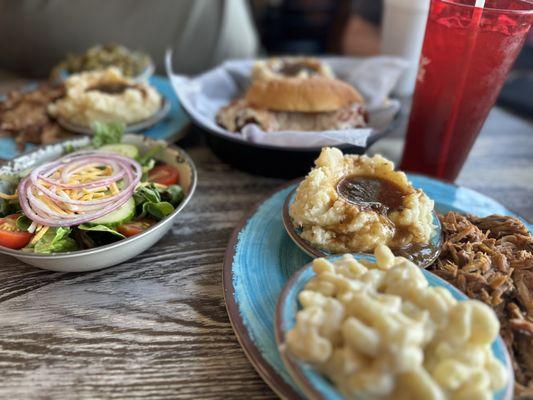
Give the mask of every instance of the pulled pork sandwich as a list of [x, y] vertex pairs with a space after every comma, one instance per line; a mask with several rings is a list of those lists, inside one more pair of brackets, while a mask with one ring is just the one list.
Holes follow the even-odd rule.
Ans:
[[483, 301], [495, 309], [501, 324], [501, 334], [508, 347], [512, 360], [516, 382], [515, 391], [517, 398], [533, 398], [533, 237], [521, 221], [514, 217], [494, 215], [481, 218], [451, 212], [440, 217], [443, 229], [443, 242], [441, 255], [437, 261], [428, 269], [451, 283], [470, 297]]
[[221, 108], [217, 114], [217, 123], [229, 131], [236, 132], [240, 131], [248, 124], [256, 124], [265, 132], [292, 130], [297, 131], [317, 131], [351, 129], [366, 126], [366, 115], [363, 98], [357, 90], [347, 83], [334, 78], [329, 68], [316, 59], [306, 59], [299, 60], [291, 58], [286, 60], [278, 59], [257, 62], [253, 69], [251, 85], [245, 95], [232, 101], [229, 105]]

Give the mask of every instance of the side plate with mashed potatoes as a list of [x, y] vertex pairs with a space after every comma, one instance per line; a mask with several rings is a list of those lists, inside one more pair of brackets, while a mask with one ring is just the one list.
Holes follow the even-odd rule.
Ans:
[[[440, 254], [440, 246], [442, 241], [441, 232], [441, 223], [435, 211], [432, 212], [433, 217], [432, 224], [436, 227], [431, 235], [429, 245], [425, 246], [413, 246], [411, 252], [401, 251], [397, 255], [402, 255], [412, 260], [416, 260], [418, 265], [425, 268], [434, 262]], [[308, 241], [301, 237], [302, 229], [295, 226], [293, 221], [289, 214], [289, 210], [295, 199], [296, 191], [294, 189], [287, 197], [284, 203], [282, 213], [282, 218], [284, 226], [289, 236], [300, 249], [312, 257], [326, 257], [334, 254], [327, 250], [314, 246]]]
[[[134, 133], [143, 131], [149, 129], [153, 127], [161, 121], [170, 113], [171, 105], [168, 99], [162, 96], [162, 105], [160, 109], [154, 114], [146, 119], [142, 120], [142, 121], [126, 125], [127, 132]], [[60, 117], [56, 120], [62, 127], [69, 131], [81, 134], [85, 134], [89, 135], [92, 134], [92, 129], [89, 127], [77, 124]]]
[[[227, 310], [236, 335], [246, 354], [260, 375], [280, 397], [288, 399], [306, 398], [304, 393], [288, 372], [280, 356], [274, 333], [274, 318], [277, 301], [283, 288], [291, 276], [311, 260], [288, 236], [283, 226], [281, 212], [285, 199], [296, 186], [292, 183], [279, 190], [256, 206], [235, 230], [227, 247], [223, 270], [223, 283]], [[453, 211], [484, 216], [491, 214], [516, 215], [495, 200], [472, 190], [418, 175], [407, 175], [414, 187], [421, 188], [435, 203], [436, 210], [442, 213]]]

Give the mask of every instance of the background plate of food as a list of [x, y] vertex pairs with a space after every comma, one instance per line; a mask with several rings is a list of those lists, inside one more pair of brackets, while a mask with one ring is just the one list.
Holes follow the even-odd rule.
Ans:
[[93, 138], [86, 136], [42, 147], [19, 156], [0, 168], [1, 183], [0, 188], [0, 252], [37, 267], [56, 271], [73, 272], [96, 270], [123, 262], [148, 249], [169, 230], [180, 212], [190, 200], [196, 187], [196, 168], [184, 150], [140, 135], [129, 134], [122, 136], [120, 125], [99, 124]]
[[114, 43], [108, 43], [101, 45], [97, 45], [88, 49], [82, 54], [67, 54], [66, 58], [62, 61], [52, 70], [51, 79], [66, 80], [70, 75], [83, 72], [101, 70], [111, 67], [119, 68], [122, 73], [125, 77], [130, 78], [137, 82], [143, 82], [148, 80], [153, 74], [155, 69], [153, 61], [149, 55], [140, 51], [133, 51], [121, 45]]
[[51, 103], [48, 107], [48, 111], [58, 122], [64, 128], [75, 133], [92, 134], [91, 125], [95, 122], [119, 122], [125, 124], [127, 132], [137, 132], [151, 127], [164, 118], [170, 110], [170, 103], [152, 86], [146, 82], [137, 82], [124, 76], [118, 68], [112, 67], [103, 70], [84, 72], [73, 75], [65, 80], [65, 95]]
[[[515, 375], [515, 391], [517, 395], [527, 393], [527, 385], [533, 373], [528, 357], [533, 331], [533, 324], [528, 310], [533, 282], [533, 270], [529, 267], [533, 261], [533, 244], [532, 227], [498, 202], [473, 190], [423, 176], [408, 174], [408, 178], [414, 188], [421, 189], [433, 201], [441, 219], [443, 237], [440, 257], [427, 269], [456, 287], [470, 297], [494, 307], [501, 325], [500, 333], [509, 348]], [[286, 398], [301, 398], [301, 393], [282, 362], [274, 336], [274, 318], [277, 301], [284, 285], [296, 271], [312, 260], [288, 236], [282, 223], [282, 208], [287, 197], [298, 185], [291, 182], [257, 205], [235, 230], [228, 245], [223, 266], [223, 281], [226, 304], [231, 323], [246, 354], [258, 372], [279, 396]]]
[[340, 58], [315, 58], [287, 57], [264, 60], [239, 60], [229, 61], [214, 69], [194, 78], [172, 75], [171, 53], [167, 53], [167, 72], [182, 105], [195, 124], [207, 132], [208, 143], [223, 160], [249, 171], [271, 176], [292, 177], [302, 175], [319, 153], [321, 147], [328, 145], [341, 147], [347, 152], [362, 153], [367, 147], [392, 129], [399, 122], [401, 106], [399, 100], [390, 98], [390, 94], [405, 66], [404, 60], [390, 57], [379, 57], [366, 59]]
[[[30, 150], [34, 145], [45, 145], [76, 136], [73, 132], [60, 125], [56, 119], [49, 115], [48, 109], [50, 105], [65, 96], [65, 88], [63, 84], [57, 83], [30, 83], [17, 90], [12, 90], [4, 95], [0, 95], [0, 159], [10, 159]], [[155, 114], [142, 130], [144, 135], [155, 139], [166, 140], [170, 142], [180, 139], [186, 134], [190, 120], [184, 112], [167, 78], [160, 76], [152, 76], [147, 83], [157, 91], [163, 100], [163, 107], [158, 107]], [[87, 132], [87, 128], [82, 128], [81, 131]], [[171, 108], [167, 113], [167, 107]], [[156, 116], [157, 121], [153, 121]]]

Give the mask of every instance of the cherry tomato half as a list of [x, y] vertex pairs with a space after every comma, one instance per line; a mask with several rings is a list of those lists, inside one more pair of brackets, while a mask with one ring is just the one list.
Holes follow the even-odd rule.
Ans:
[[13, 214], [4, 218], [0, 218], [0, 246], [7, 247], [13, 249], [19, 249], [27, 245], [35, 234], [28, 232], [19, 230], [16, 225], [16, 220], [21, 215], [17, 214]]
[[133, 236], [138, 234], [142, 232], [150, 227], [156, 223], [156, 221], [151, 219], [146, 218], [132, 221], [122, 224], [117, 227], [117, 231], [127, 237]]
[[148, 181], [149, 181], [165, 185], [170, 185], [178, 183], [179, 179], [179, 172], [177, 168], [171, 165], [167, 164], [161, 164], [156, 166], [148, 172]]

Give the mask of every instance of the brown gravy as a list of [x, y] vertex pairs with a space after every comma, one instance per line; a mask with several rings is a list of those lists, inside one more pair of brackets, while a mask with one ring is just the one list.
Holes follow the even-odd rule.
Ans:
[[403, 199], [406, 194], [404, 190], [398, 185], [390, 181], [374, 177], [365, 176], [351, 175], [340, 180], [337, 186], [337, 191], [340, 196], [350, 203], [358, 206], [363, 210], [371, 210], [386, 215], [389, 210], [400, 210], [403, 206]]
[[300, 62], [284, 62], [278, 71], [280, 74], [291, 77], [292, 76], [297, 76], [301, 72], [306, 72], [310, 75], [314, 75], [317, 74], [317, 70], [313, 68], [304, 63]]
[[[390, 210], [401, 210], [403, 207], [403, 198], [408, 194], [399, 185], [387, 180], [374, 177], [364, 176], [352, 175], [341, 179], [337, 185], [337, 191], [340, 196], [350, 203], [358, 206], [362, 210], [369, 211], [374, 211], [386, 216]], [[438, 249], [430, 243], [411, 243], [397, 248], [391, 248], [395, 255], [404, 257], [418, 265], [426, 267], [433, 261], [438, 253]], [[399, 240], [409, 235], [409, 231], [405, 228], [396, 228], [394, 239]]]
[[91, 87], [86, 90], [89, 91], [97, 91], [108, 94], [121, 94], [130, 88], [134, 88], [134, 86], [129, 84], [119, 84], [115, 83], [111, 84], [101, 83], [103, 84], [96, 85]]
[[88, 88], [86, 91], [98, 91], [106, 94], [117, 95], [124, 93], [127, 89], [135, 89], [140, 91], [143, 97], [146, 97], [146, 93], [145, 89], [141, 86], [133, 84], [121, 83], [103, 83]]

